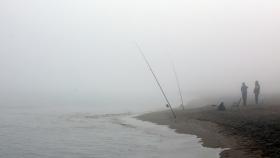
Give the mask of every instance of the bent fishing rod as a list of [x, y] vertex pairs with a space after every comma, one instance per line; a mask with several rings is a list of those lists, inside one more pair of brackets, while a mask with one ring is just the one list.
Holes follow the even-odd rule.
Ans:
[[176, 80], [177, 86], [180, 96], [182, 109], [184, 110], [184, 103], [181, 89], [179, 80], [178, 75], [176, 71], [174, 63], [172, 61], [172, 66], [173, 70]]
[[151, 66], [149, 62], [145, 56], [140, 46], [136, 43], [135, 43], [137, 48], [138, 48], [139, 51], [142, 57], [147, 65], [153, 76], [156, 81], [157, 84], [161, 91], [161, 92], [164, 97], [166, 102], [172, 113], [174, 118], [176, 119], [176, 115], [172, 108], [170, 103], [160, 83]]

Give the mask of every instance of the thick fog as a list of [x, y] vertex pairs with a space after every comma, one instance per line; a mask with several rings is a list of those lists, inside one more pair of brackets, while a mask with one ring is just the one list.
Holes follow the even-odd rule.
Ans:
[[50, 0], [46, 1], [30, 0], [1, 0], [0, 5], [0, 102], [2, 106], [42, 107], [53, 110], [66, 108], [78, 110], [89, 109], [93, 111], [138, 111], [164, 108], [165, 102], [147, 66], [138, 51], [135, 42], [139, 44], [150, 62], [172, 104], [176, 107], [180, 102], [174, 74], [172, 70], [172, 63], [174, 63], [182, 89], [185, 102], [194, 98], [209, 96], [217, 97], [228, 96], [239, 98], [241, 82], [246, 82], [251, 96], [255, 80], [259, 80], [262, 87], [262, 95], [280, 92], [280, 76], [279, 72], [280, 54], [280, 2], [276, 0], [186, 0]]

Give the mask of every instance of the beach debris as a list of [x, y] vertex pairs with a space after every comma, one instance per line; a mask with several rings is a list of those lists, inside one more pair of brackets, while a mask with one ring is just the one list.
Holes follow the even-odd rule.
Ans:
[[238, 108], [240, 106], [242, 99], [241, 97], [238, 101], [233, 103], [232, 106], [233, 107], [237, 107]]

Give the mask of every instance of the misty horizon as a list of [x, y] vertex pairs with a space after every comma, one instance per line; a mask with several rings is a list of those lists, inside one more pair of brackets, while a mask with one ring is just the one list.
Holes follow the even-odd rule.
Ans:
[[229, 96], [239, 99], [241, 83], [246, 82], [249, 87], [249, 95], [253, 95], [254, 80], [259, 80], [262, 88], [261, 94], [267, 96], [271, 94], [280, 94], [280, 76], [278, 70], [280, 60], [279, 29], [280, 25], [279, 14], [280, 2], [275, 0], [264, 2], [260, 0], [239, 1], [223, 1], [219, 0], [209, 1], [171, 1], [125, 0], [115, 1], [111, 0], [79, 1], [54, 0], [46, 1], [29, 0], [25, 1], [10, 0], [0, 2], [0, 61], [1, 65], [0, 70], [0, 102], [2, 106], [30, 106], [58, 107], [69, 106], [77, 108], [90, 107], [94, 110], [103, 109], [108, 110], [121, 109], [125, 111], [130, 111], [159, 108], [164, 108], [165, 103], [154, 80], [137, 49], [134, 43], [136, 41], [140, 45], [151, 64], [171, 102], [175, 107], [180, 104], [179, 96], [175, 78], [172, 69], [172, 63], [174, 63], [181, 86], [184, 99], [186, 103], [192, 99], [206, 96], [217, 97]]

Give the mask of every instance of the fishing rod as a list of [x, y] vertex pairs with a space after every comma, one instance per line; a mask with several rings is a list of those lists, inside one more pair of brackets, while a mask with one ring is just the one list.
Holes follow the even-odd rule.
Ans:
[[180, 96], [181, 101], [181, 105], [184, 111], [184, 103], [181, 89], [179, 80], [178, 75], [176, 71], [174, 63], [172, 62], [173, 71], [175, 76], [178, 89]]
[[139, 51], [144, 60], [147, 65], [153, 76], [156, 81], [157, 84], [161, 91], [163, 96], [164, 96], [165, 100], [167, 103], [167, 104], [171, 111], [175, 119], [176, 119], [176, 115], [172, 108], [170, 103], [160, 83], [151, 66], [149, 62], [145, 56], [140, 46], [136, 43], [135, 43], [137, 48], [138, 48]]

